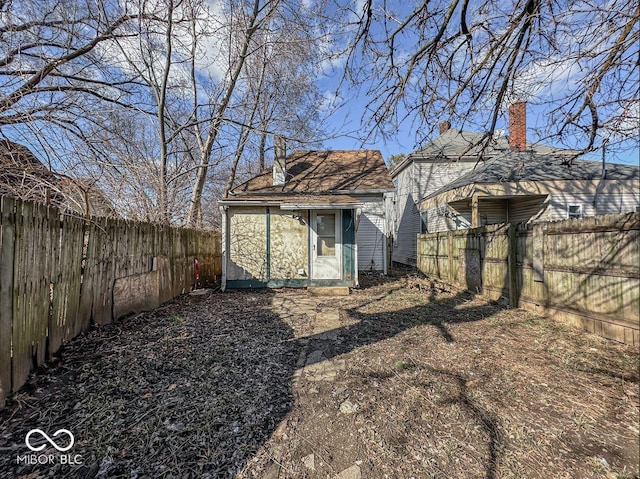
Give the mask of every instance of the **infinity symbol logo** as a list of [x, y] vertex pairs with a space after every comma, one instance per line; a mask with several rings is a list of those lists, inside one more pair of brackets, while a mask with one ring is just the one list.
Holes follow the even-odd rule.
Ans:
[[59, 446], [56, 442], [43, 431], [40, 429], [31, 429], [27, 434], [25, 438], [25, 443], [28, 448], [32, 451], [37, 452], [41, 451], [46, 448], [46, 444], [42, 444], [38, 446], [32, 446], [30, 443], [30, 437], [34, 434], [38, 433], [47, 441], [57, 450], [61, 452], [65, 452], [69, 450], [73, 447], [74, 443], [74, 436], [69, 430], [65, 429], [60, 429], [56, 431], [53, 435], [54, 438], [62, 434], [68, 435], [70, 439], [70, 442], [68, 446], [64, 447]]

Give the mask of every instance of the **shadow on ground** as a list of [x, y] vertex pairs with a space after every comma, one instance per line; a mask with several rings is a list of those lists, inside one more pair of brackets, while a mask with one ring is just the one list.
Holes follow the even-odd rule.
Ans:
[[[9, 407], [0, 413], [0, 477], [28, 477], [97, 477], [232, 477], [272, 433], [292, 406], [291, 379], [300, 349], [289, 326], [270, 310], [272, 292], [260, 292], [183, 296], [154, 312], [125, 320], [89, 332], [63, 348], [54, 367], [38, 370], [23, 390], [14, 396]], [[26, 433], [33, 428], [39, 428], [51, 435], [61, 427], [75, 434], [75, 445], [70, 452], [82, 455], [82, 466], [59, 464], [59, 453], [48, 444], [40, 454], [53, 455], [54, 463], [30, 465], [18, 462], [17, 457], [30, 453], [24, 442]]]
[[[396, 310], [375, 310], [379, 302], [393, 303], [395, 295], [408, 286], [396, 277], [386, 288], [375, 276], [371, 294], [358, 299], [350, 298], [342, 314], [349, 321], [330, 335], [314, 333], [309, 311], [296, 310], [294, 300], [289, 310], [273, 308], [274, 299], [279, 293], [271, 291], [185, 295], [154, 311], [88, 332], [62, 349], [56, 365], [38, 370], [5, 410], [0, 411], [0, 477], [237, 477], [251, 477], [251, 463], [294, 407], [293, 377], [305, 343], [307, 351], [321, 350], [321, 361], [327, 361], [366, 346], [380, 343], [421, 325], [441, 347], [458, 344], [457, 330], [461, 325], [486, 320], [503, 311], [498, 305], [475, 301], [469, 293], [441, 292], [438, 285], [425, 280], [420, 303], [409, 304], [406, 296], [398, 299]], [[423, 374], [431, 379], [422, 387], [447, 389], [427, 406], [434, 411], [455, 403], [474, 424], [483, 443], [480, 460], [483, 477], [497, 477], [501, 456], [507, 445], [502, 421], [469, 392], [470, 377], [459, 368], [421, 364]], [[32, 427], [52, 433], [61, 428], [69, 429], [77, 438], [72, 453], [82, 455], [82, 465], [17, 463], [17, 456], [27, 454], [24, 437]], [[318, 304], [318, 312], [325, 308], [339, 309], [335, 300]], [[370, 417], [381, 430], [385, 428], [381, 417]], [[290, 293], [304, 301], [310, 301], [304, 292]], [[41, 453], [57, 455], [49, 444]], [[377, 477], [373, 465], [368, 469], [362, 468]], [[362, 388], [372, 387], [364, 377]]]

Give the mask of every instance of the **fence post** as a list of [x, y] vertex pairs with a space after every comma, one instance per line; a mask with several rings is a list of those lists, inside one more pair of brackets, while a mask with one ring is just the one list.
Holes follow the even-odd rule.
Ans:
[[507, 229], [508, 251], [507, 250], [508, 260], [508, 269], [509, 291], [509, 300], [510, 306], [514, 308], [518, 307], [519, 300], [517, 270], [517, 241], [516, 228], [514, 224], [510, 223]]
[[0, 197], [0, 226], [1, 230], [0, 243], [0, 408], [3, 407], [5, 399], [12, 391], [12, 369], [11, 342], [13, 314], [13, 296], [15, 224], [14, 214], [15, 200], [5, 197]]

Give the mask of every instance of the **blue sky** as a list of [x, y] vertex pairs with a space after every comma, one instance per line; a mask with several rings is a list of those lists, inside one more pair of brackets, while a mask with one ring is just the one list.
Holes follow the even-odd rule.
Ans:
[[[362, 148], [380, 150], [386, 161], [391, 155], [411, 153], [420, 147], [420, 142], [426, 143], [434, 137], [426, 139], [417, 138], [409, 120], [402, 123], [396, 134], [384, 139], [377, 132], [370, 133], [361, 123], [369, 101], [366, 95], [351, 88], [346, 96], [343, 92], [342, 96], [348, 98], [331, 116], [328, 121], [329, 128], [335, 131], [344, 132], [343, 136], [338, 136], [325, 141], [325, 147], [336, 150], [348, 150]], [[607, 160], [611, 163], [619, 163], [640, 166], [640, 138], [624, 142], [624, 151], [607, 152]], [[535, 134], [536, 126], [542, 126], [545, 118], [543, 109], [535, 105], [527, 104], [527, 141], [535, 142], [539, 140]], [[329, 94], [338, 82], [340, 73], [336, 72], [333, 77], [328, 77], [322, 82]], [[499, 121], [496, 128], [508, 134], [506, 113]], [[590, 159], [601, 162], [602, 154], [601, 150], [585, 155], [584, 159]], [[444, 117], [432, 119], [434, 125], [438, 125], [441, 121], [449, 119]], [[460, 125], [452, 124], [452, 128], [460, 128]]]
[[[353, 131], [349, 135], [333, 138], [325, 142], [325, 147], [332, 149], [356, 149], [363, 148], [380, 150], [385, 160], [395, 154], [409, 154], [420, 146], [408, 121], [402, 125], [396, 135], [386, 139], [374, 134], [372, 138], [363, 143], [361, 139], [353, 137], [359, 133], [364, 136], [369, 132], [364, 128], [360, 128], [360, 124], [367, 102], [366, 98], [361, 95], [353, 97], [333, 114], [329, 122], [331, 127], [344, 131]], [[624, 151], [607, 154], [607, 162], [618, 163], [640, 166], [640, 137], [635, 140], [626, 142]], [[528, 104], [527, 116], [528, 140], [533, 142], [537, 140], [533, 131], [538, 123], [544, 121], [544, 117], [535, 108]], [[601, 150], [585, 156], [584, 159], [601, 160]], [[498, 124], [497, 129], [504, 129], [507, 134], [506, 117]], [[433, 119], [434, 124], [447, 119], [447, 117]], [[452, 124], [453, 129], [460, 126]]]
[[[549, 121], [552, 108], [561, 106], [584, 79], [584, 75], [606, 55], [608, 42], [602, 38], [606, 24], [597, 13], [587, 19], [591, 24], [570, 25], [561, 38], [567, 41], [553, 59], [542, 56], [530, 61], [519, 74], [513, 89], [526, 95], [527, 104], [527, 140], [560, 147], [583, 148], [586, 135], [579, 139], [570, 136], [564, 138], [565, 145], [542, 140], [536, 136], [536, 131], [542, 131]], [[339, 96], [344, 103], [329, 117], [328, 130], [344, 132], [343, 136], [328, 139], [323, 146], [334, 149], [350, 149], [365, 148], [380, 149], [385, 159], [395, 154], [412, 152], [434, 137], [416, 137], [417, 125], [415, 117], [409, 117], [397, 125], [397, 132], [384, 138], [374, 132], [370, 134], [367, 126], [361, 123], [368, 105], [380, 103], [367, 96], [367, 83], [357, 88], [342, 84]], [[607, 162], [636, 165], [640, 164], [640, 136], [618, 144], [615, 151], [607, 151]], [[607, 103], [607, 92], [613, 87], [620, 86], [619, 95], [637, 94], [633, 79], [640, 83], [640, 71], [633, 62], [625, 85], [602, 83], [602, 120], [620, 105]], [[319, 84], [330, 99], [342, 77], [343, 59], [337, 58], [330, 69], [325, 69], [326, 76]], [[412, 25], [396, 38], [394, 50], [399, 58], [413, 51], [420, 41]], [[415, 5], [411, 2], [392, 2], [384, 3], [384, 7], [396, 13], [385, 18], [404, 18]], [[583, 20], [580, 10], [572, 11], [571, 2], [559, 2], [562, 19], [569, 24]], [[386, 38], [386, 32], [375, 20], [371, 26], [372, 38], [379, 41]], [[352, 5], [351, 21], [358, 24], [355, 12], [362, 11], [362, 0], [356, 0]], [[508, 134], [507, 115], [503, 113], [495, 128]], [[450, 119], [445, 115], [427, 119], [435, 132], [440, 121]], [[593, 57], [576, 52], [575, 40], [584, 40], [583, 46]], [[603, 153], [599, 150], [584, 157], [600, 161]], [[469, 125], [461, 125], [451, 120], [453, 128], [475, 129]], [[486, 124], [486, 118], [475, 117], [469, 123]], [[365, 63], [363, 71], [376, 71], [380, 67], [372, 66], [370, 70]], [[640, 100], [636, 97], [630, 101], [637, 107]], [[405, 113], [399, 104], [398, 119]], [[491, 95], [486, 100], [487, 110], [491, 105]], [[382, 3], [374, 2], [374, 7], [381, 8]], [[421, 76], [419, 81], [431, 81]], [[604, 7], [602, 15], [609, 15]], [[557, 110], [554, 121], [558, 121]], [[640, 132], [640, 124], [635, 130]], [[458, 28], [456, 23], [452, 28]]]

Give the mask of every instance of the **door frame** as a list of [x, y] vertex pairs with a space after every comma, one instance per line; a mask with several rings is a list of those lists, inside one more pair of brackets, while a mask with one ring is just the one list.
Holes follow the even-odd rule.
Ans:
[[[322, 282], [329, 282], [333, 281], [340, 282], [344, 280], [343, 248], [342, 227], [342, 209], [315, 209], [311, 210], [310, 219], [309, 252], [309, 277], [310, 283], [321, 281]], [[317, 245], [318, 236], [316, 228], [316, 218], [318, 214], [335, 214], [335, 240], [336, 258], [338, 271], [338, 275], [333, 278], [316, 278]]]

